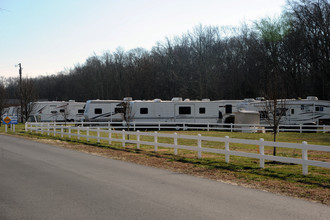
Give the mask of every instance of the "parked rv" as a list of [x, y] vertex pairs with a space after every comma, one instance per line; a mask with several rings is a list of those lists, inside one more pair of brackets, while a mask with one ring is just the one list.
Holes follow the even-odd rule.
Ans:
[[60, 121], [58, 122], [65, 121], [72, 122], [77, 121], [81, 121], [84, 119], [84, 115], [83, 117], [85, 103], [81, 102], [76, 102], [72, 100], [68, 101], [46, 101], [30, 103], [30, 105], [34, 105], [32, 107], [32, 112], [31, 112], [29, 117], [29, 121], [36, 122], [41, 122]]
[[115, 108], [122, 108], [118, 105], [124, 101], [120, 100], [88, 100], [86, 103], [84, 113], [84, 117], [85, 121], [92, 122], [103, 122], [107, 121], [114, 122], [119, 122], [123, 120], [122, 116], [118, 109]]
[[[280, 122], [281, 125], [290, 125], [311, 124], [324, 125], [322, 124], [330, 125], [330, 101], [320, 100], [314, 96], [309, 96], [305, 99], [286, 99], [278, 100], [279, 108], [276, 110], [283, 115]], [[246, 99], [238, 105], [238, 108], [241, 109], [257, 111], [260, 113], [260, 123], [267, 124], [269, 120], [270, 115], [266, 107], [266, 103], [270, 101], [261, 99], [257, 100], [251, 99]]]
[[233, 113], [235, 111], [237, 111], [236, 104], [239, 103], [239, 100], [227, 101], [210, 101], [209, 99], [197, 100], [193, 100], [178, 98], [174, 98], [169, 101], [164, 101], [160, 99], [149, 100], [145, 101], [137, 100], [133, 101], [129, 101], [129, 113], [126, 114], [132, 114], [132, 122], [176, 122], [199, 123], [220, 123], [225, 122], [226, 117]]

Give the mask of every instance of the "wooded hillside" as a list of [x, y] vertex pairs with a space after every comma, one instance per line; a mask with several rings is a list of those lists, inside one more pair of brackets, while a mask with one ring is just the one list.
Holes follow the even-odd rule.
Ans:
[[[129, 51], [119, 50], [89, 57], [85, 63], [77, 65], [71, 69], [51, 76], [44, 76], [33, 79], [39, 99], [85, 101], [89, 99], [121, 99], [129, 96], [135, 99], [145, 99], [181, 97], [193, 99], [209, 98], [214, 99], [240, 99], [248, 97], [267, 96], [271, 89], [281, 91], [280, 96], [284, 98], [305, 97], [309, 95], [317, 96], [321, 99], [330, 100], [330, 6], [328, 0], [301, 0], [288, 2], [282, 16], [278, 18], [267, 18], [257, 21], [252, 26], [242, 25], [236, 28], [227, 28], [199, 25], [192, 30], [180, 36], [160, 42], [149, 51], [142, 48], [137, 48]], [[7, 91], [17, 89], [17, 80], [9, 79], [6, 85]]]

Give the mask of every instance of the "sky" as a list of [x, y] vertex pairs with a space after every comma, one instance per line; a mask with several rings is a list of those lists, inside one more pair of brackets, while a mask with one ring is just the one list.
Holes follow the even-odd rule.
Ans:
[[17, 64], [21, 63], [23, 70], [23, 77], [33, 77], [49, 75], [70, 69], [79, 64], [83, 64], [88, 57], [95, 55], [100, 56], [105, 52], [114, 52], [118, 47], [126, 51], [140, 47], [150, 50], [157, 42], [161, 42], [168, 38], [172, 38], [186, 33], [198, 25], [227, 26], [239, 27], [243, 23], [250, 23], [266, 16], [275, 16], [280, 14], [287, 0], [0, 0], [0, 77], [17, 77], [19, 72]]

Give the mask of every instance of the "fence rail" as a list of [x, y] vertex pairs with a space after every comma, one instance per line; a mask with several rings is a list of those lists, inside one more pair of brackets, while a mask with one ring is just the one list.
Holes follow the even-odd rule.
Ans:
[[[252, 140], [229, 138], [227, 135], [225, 138], [217, 137], [201, 136], [200, 134], [196, 136], [176, 134], [169, 134], [154, 132], [146, 132], [134, 131], [116, 130], [109, 128], [74, 126], [68, 126], [51, 123], [25, 123], [25, 130], [27, 131], [41, 133], [46, 133], [49, 135], [59, 135], [62, 137], [66, 136], [69, 138], [76, 137], [77, 139], [84, 138], [88, 141], [91, 139], [96, 139], [99, 144], [101, 140], [108, 141], [109, 145], [113, 142], [118, 142], [122, 143], [122, 147], [126, 147], [126, 143], [135, 144], [139, 150], [141, 145], [145, 145], [154, 146], [154, 150], [157, 151], [159, 147], [174, 148], [174, 154], [177, 155], [179, 149], [194, 151], [196, 151], [198, 158], [202, 158], [202, 153], [205, 152], [225, 155], [225, 160], [228, 164], [230, 160], [230, 156], [238, 156], [259, 159], [259, 167], [264, 168], [265, 164], [265, 160], [275, 161], [287, 163], [302, 164], [302, 171], [304, 175], [308, 175], [308, 166], [315, 166], [327, 168], [330, 168], [330, 162], [317, 161], [313, 160], [308, 160], [308, 150], [330, 152], [330, 146], [316, 145], [310, 145], [303, 141], [302, 144], [264, 141], [264, 139], [256, 140]], [[300, 149], [302, 152], [302, 158], [295, 158], [267, 155], [264, 154], [264, 146]], [[259, 154], [255, 153], [250, 153], [230, 150], [230, 144], [236, 144], [256, 145], [259, 146]], [[202, 147], [202, 141], [222, 142], [225, 143], [225, 149], [219, 149]], [[197, 146], [178, 145], [178, 139], [197, 140]], [[173, 144], [166, 143], [162, 143], [157, 140], [161, 137], [169, 138], [173, 140]], [[154, 141], [142, 141], [140, 137], [145, 136], [153, 137]], [[125, 135], [131, 135], [136, 136], [136, 140], [127, 140]], [[113, 137], [115, 133], [117, 137]], [[117, 138], [119, 134], [121, 138]], [[96, 136], [91, 134], [92, 133], [96, 134]]]
[[[75, 125], [84, 127], [88, 126], [105, 127], [115, 129], [120, 129], [120, 130], [129, 128], [134, 131], [139, 130], [170, 130], [205, 130], [209, 131], [212, 130], [216, 130], [232, 132], [261, 132], [259, 133], [272, 132], [274, 128], [268, 124], [244, 124], [222, 123], [198, 123], [176, 122], [132, 122], [128, 124], [124, 122], [74, 122]], [[306, 132], [324, 132], [322, 133], [330, 132], [330, 125], [312, 125], [299, 124], [295, 125], [280, 125], [277, 132], [297, 132], [301, 133]], [[66, 122], [45, 122], [41, 123], [35, 122], [37, 124], [44, 124], [50, 123], [54, 125], [66, 125], [71, 124]]]

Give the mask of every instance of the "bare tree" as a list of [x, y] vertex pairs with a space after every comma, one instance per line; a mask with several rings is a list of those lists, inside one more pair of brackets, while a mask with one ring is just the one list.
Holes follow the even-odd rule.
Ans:
[[68, 121], [68, 117], [70, 112], [69, 113], [69, 109], [68, 107], [69, 103], [65, 103], [67, 104], [64, 104], [60, 110], [60, 113], [63, 117], [65, 124], [66, 127], [66, 122]]
[[[273, 141], [276, 142], [277, 135], [279, 131], [279, 127], [281, 119], [285, 116], [288, 108], [286, 99], [276, 99], [277, 95], [275, 95], [271, 98], [267, 99], [264, 103], [263, 107], [264, 117], [269, 124], [269, 125], [273, 127]], [[273, 155], [276, 156], [276, 147], [274, 147], [273, 150]]]
[[29, 116], [33, 109], [33, 104], [37, 99], [36, 91], [35, 88], [33, 80], [29, 78], [26, 78], [22, 80], [21, 90], [22, 102], [22, 113], [23, 121], [27, 121]]
[[[134, 114], [132, 110], [132, 106], [131, 102], [132, 98], [128, 97], [129, 98], [124, 98], [123, 102], [118, 105], [122, 107], [120, 112], [122, 116], [123, 121], [126, 123], [127, 129], [129, 132], [130, 130], [131, 123], [134, 117]], [[129, 140], [129, 136], [128, 134], [128, 138]]]
[[[267, 119], [273, 128], [273, 132], [274, 142], [276, 142], [276, 137], [278, 133], [278, 129], [280, 121], [282, 117], [286, 111], [286, 103], [284, 99], [285, 95], [285, 91], [283, 87], [285, 81], [283, 72], [281, 66], [281, 61], [280, 56], [282, 47], [283, 39], [287, 34], [290, 28], [290, 26], [285, 16], [281, 16], [283, 17], [273, 19], [269, 18], [262, 19], [259, 23], [256, 23], [256, 27], [260, 34], [263, 41], [266, 58], [268, 65], [267, 69], [265, 70], [266, 78], [265, 86], [264, 91], [264, 95], [266, 99], [264, 109], [267, 115]], [[276, 146], [273, 150], [273, 155], [276, 156]]]
[[[6, 92], [4, 84], [2, 80], [0, 82], [0, 118], [2, 115], [2, 112], [5, 107], [6, 103]], [[0, 125], [1, 127], [1, 122], [2, 122], [1, 118], [0, 119]]]

